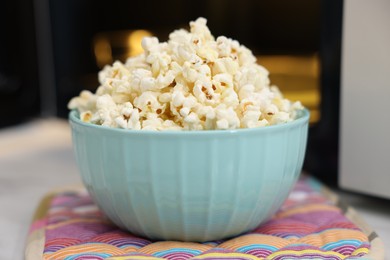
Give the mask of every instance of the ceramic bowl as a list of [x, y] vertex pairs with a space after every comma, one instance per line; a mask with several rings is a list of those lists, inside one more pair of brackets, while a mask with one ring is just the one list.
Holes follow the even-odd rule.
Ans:
[[300, 174], [304, 158], [307, 139], [309, 112], [302, 109], [298, 119], [288, 123], [260, 128], [229, 130], [191, 131], [141, 131], [118, 129], [80, 122], [77, 111], [72, 111], [69, 116], [72, 132], [75, 155], [83, 181], [93, 199], [110, 220], [120, 227], [135, 234], [158, 240], [207, 241], [231, 237], [251, 230], [272, 216], [280, 207], [288, 195]]

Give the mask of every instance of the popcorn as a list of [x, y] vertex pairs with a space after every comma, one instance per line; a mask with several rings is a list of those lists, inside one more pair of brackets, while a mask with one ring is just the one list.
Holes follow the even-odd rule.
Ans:
[[203, 130], [251, 128], [284, 123], [294, 120], [302, 106], [300, 102], [292, 102], [284, 98], [278, 88], [270, 85], [269, 72], [257, 62], [251, 51], [237, 41], [221, 35], [215, 40], [208, 27], [206, 19], [200, 18], [190, 23], [190, 32], [182, 29], [170, 33], [168, 42], [161, 42], [155, 37], [145, 37], [142, 41], [144, 53], [130, 58], [124, 63], [118, 61], [104, 67], [98, 75], [100, 85], [95, 93], [85, 90], [68, 102], [68, 109], [77, 109], [80, 113], [80, 119], [85, 122], [111, 127], [135, 130]]
[[240, 119], [239, 119], [237, 114], [232, 107], [228, 107], [224, 104], [220, 104], [215, 110], [216, 114], [216, 121], [217, 129], [233, 129], [240, 128]]
[[91, 114], [91, 111], [95, 110], [96, 105], [96, 98], [97, 98], [94, 94], [87, 90], [83, 90], [78, 97], [76, 97], [72, 98], [68, 104], [68, 106], [72, 109], [76, 108], [78, 109], [80, 113], [86, 112], [90, 112]]

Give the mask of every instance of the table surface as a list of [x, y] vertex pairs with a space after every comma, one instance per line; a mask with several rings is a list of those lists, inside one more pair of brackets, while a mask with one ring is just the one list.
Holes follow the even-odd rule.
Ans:
[[[41, 198], [50, 190], [56, 187], [72, 184], [81, 183], [72, 150], [70, 129], [66, 120], [48, 118], [46, 119], [37, 119], [17, 126], [0, 129], [0, 249], [0, 259], [9, 259], [18, 260], [24, 258], [24, 248], [28, 230], [32, 216]], [[343, 200], [354, 207], [372, 228], [377, 231], [384, 243], [384, 248], [390, 250], [390, 200], [376, 198], [340, 190], [336, 190]]]

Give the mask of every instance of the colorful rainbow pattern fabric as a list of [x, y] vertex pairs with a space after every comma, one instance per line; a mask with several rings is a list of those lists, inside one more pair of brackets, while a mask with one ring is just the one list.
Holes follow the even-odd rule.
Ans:
[[[370, 251], [371, 245], [369, 237], [345, 215], [343, 209], [321, 192], [322, 186], [312, 178], [301, 177], [291, 194], [277, 214], [270, 220], [251, 232], [228, 240], [215, 241], [204, 243], [195, 243], [171, 241], [153, 241], [140, 237], [135, 236], [119, 229], [106, 219], [89, 197], [85, 190], [61, 192], [51, 196], [44, 214], [34, 222], [31, 228], [31, 234], [38, 230], [43, 232], [41, 253], [43, 259], [64, 259], [68, 260], [97, 259], [123, 260], [134, 259], [170, 259], [174, 260], [189, 259], [205, 260], [216, 259], [271, 259], [275, 260], [290, 259], [363, 259]], [[27, 260], [32, 251], [31, 246], [26, 255]]]

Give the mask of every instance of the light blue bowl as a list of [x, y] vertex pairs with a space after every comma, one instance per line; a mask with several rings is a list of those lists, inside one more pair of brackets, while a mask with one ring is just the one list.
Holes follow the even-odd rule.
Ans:
[[159, 132], [116, 129], [80, 122], [77, 111], [72, 111], [69, 116], [72, 130], [74, 150], [83, 181], [93, 199], [109, 218], [120, 227], [133, 233], [153, 239], [192, 241], [210, 241], [234, 236], [251, 230], [272, 216], [283, 203], [299, 176], [304, 159], [307, 137], [309, 114], [308, 110], [303, 110], [299, 118], [290, 123], [253, 129], [201, 131], [163, 131]]

